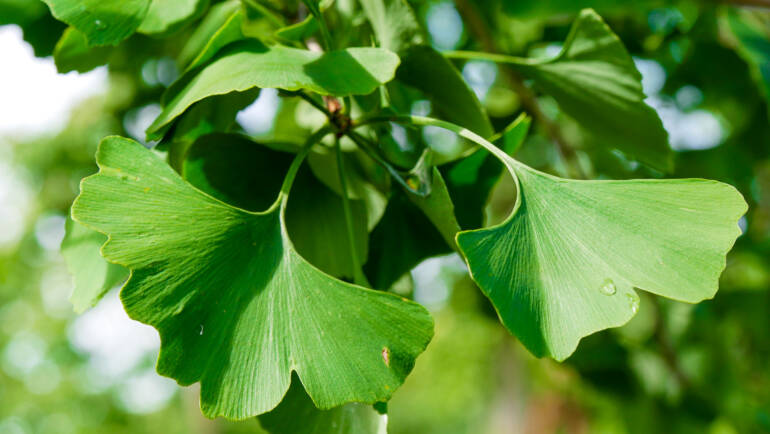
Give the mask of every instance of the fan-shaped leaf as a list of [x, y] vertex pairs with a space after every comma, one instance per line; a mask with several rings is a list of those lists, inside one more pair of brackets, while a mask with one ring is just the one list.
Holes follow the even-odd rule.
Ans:
[[537, 356], [550, 356], [562, 361], [571, 354], [582, 337], [603, 329], [624, 324], [636, 313], [639, 300], [634, 288], [682, 301], [693, 303], [713, 297], [718, 287], [718, 279], [725, 266], [725, 256], [740, 233], [737, 223], [747, 206], [734, 187], [714, 181], [693, 179], [673, 180], [575, 181], [561, 179], [536, 171], [506, 156], [503, 162], [517, 179], [518, 195], [516, 207], [509, 218], [498, 226], [458, 233], [457, 242], [469, 265], [473, 278], [495, 306], [503, 323]]
[[103, 140], [96, 156], [101, 172], [84, 180], [73, 208], [73, 218], [109, 236], [101, 251], [107, 259], [131, 268], [131, 275], [120, 296], [130, 317], [158, 328], [162, 343], [157, 370], [184, 385], [201, 381], [201, 408], [206, 415], [242, 419], [263, 413], [277, 406], [289, 387], [292, 371], [296, 373], [317, 407], [327, 409], [352, 401], [370, 403], [387, 400], [412, 368], [416, 356], [424, 349], [432, 335], [432, 320], [423, 307], [390, 294], [370, 290], [336, 280], [313, 267], [296, 252], [289, 240], [283, 218], [289, 184], [266, 212], [253, 213], [229, 206], [192, 187], [150, 151], [130, 140], [114, 137]]

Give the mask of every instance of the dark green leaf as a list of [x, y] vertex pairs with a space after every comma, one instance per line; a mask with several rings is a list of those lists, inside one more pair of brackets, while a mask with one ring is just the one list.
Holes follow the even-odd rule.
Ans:
[[302, 387], [297, 377], [293, 376], [291, 386], [280, 405], [271, 412], [259, 417], [260, 425], [272, 434], [386, 434], [387, 417], [378, 413], [372, 406], [357, 403], [353, 403], [327, 410], [321, 410], [317, 409]]

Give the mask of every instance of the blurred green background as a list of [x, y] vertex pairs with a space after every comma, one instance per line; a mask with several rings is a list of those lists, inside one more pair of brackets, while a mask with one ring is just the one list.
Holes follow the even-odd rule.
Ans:
[[[638, 315], [623, 328], [600, 332], [582, 341], [576, 353], [564, 363], [535, 359], [502, 328], [489, 304], [472, 283], [461, 260], [455, 255], [427, 259], [400, 283], [413, 286], [415, 299], [430, 309], [436, 319], [436, 336], [389, 405], [389, 433], [642, 433], [665, 432], [726, 434], [770, 431], [770, 255], [770, 124], [766, 100], [770, 95], [770, 15], [766, 10], [706, 1], [505, 1], [502, 13], [486, 17], [502, 50], [512, 54], [544, 57], [557, 53], [577, 10], [590, 5], [601, 13], [636, 58], [649, 103], [660, 113], [677, 154], [675, 177], [700, 177], [724, 181], [738, 187], [751, 206], [741, 223], [744, 232], [729, 257], [716, 298], [694, 306], [643, 296]], [[84, 74], [57, 75], [50, 54], [64, 27], [52, 19], [41, 2], [28, 0], [23, 14], [9, 15], [14, 0], [0, 0], [0, 433], [261, 433], [258, 422], [208, 421], [200, 415], [196, 387], [183, 388], [153, 372], [159, 341], [154, 330], [127, 318], [114, 290], [96, 307], [77, 317], [68, 301], [73, 282], [59, 251], [66, 215], [81, 178], [95, 171], [93, 155], [100, 138], [113, 133], [144, 140], [144, 130], [159, 112], [158, 95], [179, 75], [172, 57], [189, 33], [160, 41], [137, 35], [110, 54], [110, 65]], [[579, 154], [596, 178], [661, 177], [616, 153], [594, 148], [573, 122], [561, 115], [553, 99], [542, 97], [539, 103], [572, 143], [583, 146]], [[256, 102], [238, 114], [239, 128], [256, 137], [271, 135], [277, 122], [301, 133], [312, 115], [306, 106], [265, 89]], [[494, 63], [474, 61], [456, 64], [484, 104], [498, 129], [522, 111], [515, 93], [507, 88]], [[411, 1], [438, 49], [477, 48], [453, 2]], [[563, 174], [555, 147], [536, 126], [517, 157], [534, 167]], [[499, 183], [487, 207], [487, 220], [496, 222], [511, 209], [510, 182]], [[458, 138], [439, 130], [423, 130], [426, 141], [448, 146]], [[742, 39], [739, 26], [746, 24], [755, 32]], [[486, 0], [477, 4], [490, 7], [498, 2]]]

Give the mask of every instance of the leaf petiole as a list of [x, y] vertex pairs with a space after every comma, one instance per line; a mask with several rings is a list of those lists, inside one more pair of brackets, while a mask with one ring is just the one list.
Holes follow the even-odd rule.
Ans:
[[371, 287], [371, 286], [363, 272], [361, 264], [357, 253], [355, 235], [353, 228], [353, 221], [352, 212], [348, 195], [347, 180], [345, 175], [344, 162], [339, 142], [339, 138], [335, 138], [335, 150], [339, 179], [342, 192], [342, 200], [351, 259], [353, 265], [354, 283], [362, 286]]

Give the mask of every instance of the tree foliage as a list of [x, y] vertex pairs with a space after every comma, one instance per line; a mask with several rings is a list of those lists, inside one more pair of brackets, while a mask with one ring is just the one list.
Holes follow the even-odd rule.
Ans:
[[[185, 385], [201, 382], [201, 412], [236, 420], [257, 417], [268, 432], [380, 433], [386, 430], [388, 402], [407, 377], [435, 334], [432, 314], [410, 298], [409, 271], [425, 259], [453, 252], [465, 261], [472, 284], [488, 299], [490, 313], [535, 356], [566, 360], [585, 336], [624, 324], [661, 302], [640, 292], [693, 304], [715, 297], [730, 249], [742, 233], [738, 223], [747, 211], [743, 174], [700, 169], [725, 155], [678, 153], [661, 111], [644, 91], [643, 78], [631, 53], [639, 50], [639, 40], [623, 41], [598, 12], [567, 2], [456, 2], [469, 34], [456, 51], [440, 49], [423, 25], [425, 4], [403, 0], [317, 1], [227, 0], [222, 2], [145, 0], [120, 1], [44, 0], [49, 10], [29, 11], [13, 2], [0, 0], [0, 10], [23, 26], [49, 14], [66, 25], [55, 46], [39, 44], [39, 51], [52, 53], [60, 72], [87, 71], [107, 63], [114, 75], [137, 70], [137, 61], [173, 55], [177, 75], [160, 94], [147, 92], [134, 106], [157, 100], [161, 109], [142, 138], [105, 137], [96, 150], [98, 173], [82, 179], [61, 249], [76, 280], [72, 302], [79, 312], [95, 304], [109, 289], [123, 281], [120, 297], [128, 316], [156, 328], [162, 341], [156, 372]], [[756, 94], [768, 99], [768, 15], [730, 7], [711, 8], [703, 12], [704, 27], [728, 32], [724, 50], [742, 60]], [[275, 88], [280, 99], [272, 130], [250, 135], [235, 121], [239, 111], [267, 93]], [[528, 55], [523, 49], [538, 42], [548, 19], [567, 13], [571, 24], [547, 36], [558, 48]], [[496, 80], [484, 96], [469, 79], [468, 65], [494, 67]], [[698, 45], [684, 55], [668, 50], [683, 77], [704, 54]], [[668, 28], [644, 45], [671, 44], [688, 31], [682, 18], [677, 29]], [[701, 73], [699, 85], [719, 87], [713, 94], [730, 95], [732, 85]], [[757, 135], [767, 138], [767, 116], [761, 116]], [[620, 4], [601, 2], [612, 17]], [[767, 101], [755, 97], [751, 103], [765, 112]], [[748, 136], [754, 121], [740, 119]], [[707, 100], [703, 103], [718, 110], [725, 103]], [[510, 206], [501, 212], [492, 206], [502, 201]]]

